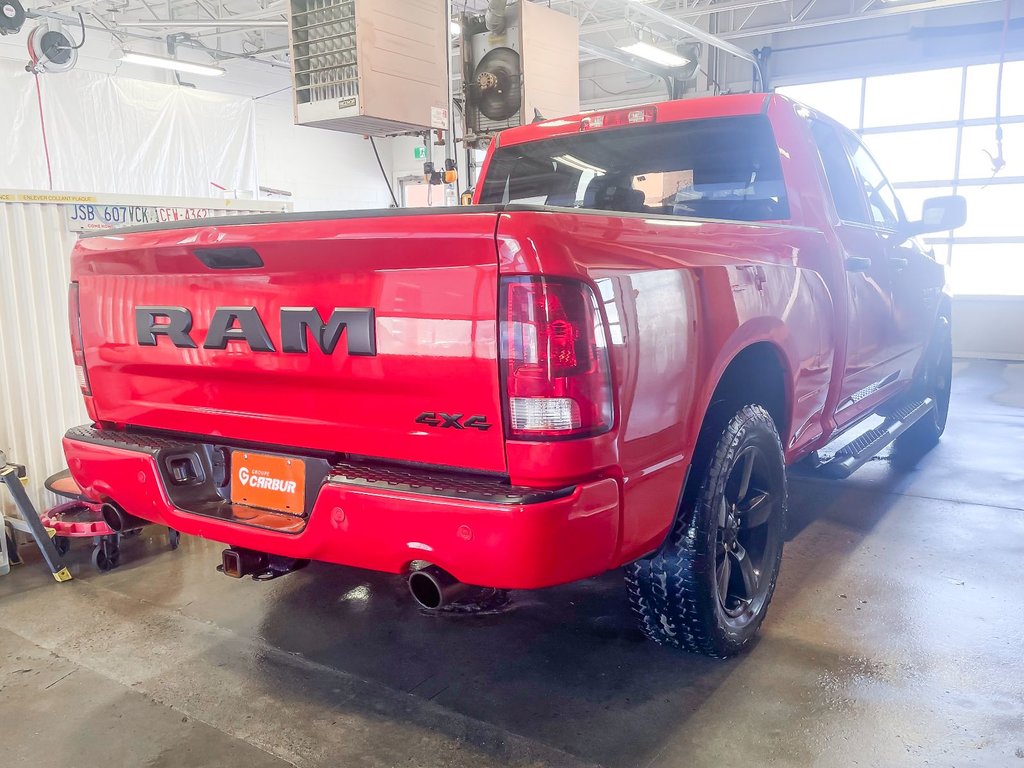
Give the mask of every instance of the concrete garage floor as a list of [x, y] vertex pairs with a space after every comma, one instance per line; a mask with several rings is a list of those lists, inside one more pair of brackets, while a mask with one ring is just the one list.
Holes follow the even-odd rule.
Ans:
[[491, 617], [431, 617], [416, 612], [397, 578], [320, 565], [268, 584], [226, 579], [215, 572], [220, 545], [187, 538], [176, 553], [165, 552], [162, 528], [125, 543], [123, 566], [107, 575], [92, 571], [85, 545], [71, 549], [72, 582], [57, 586], [38, 563], [27, 563], [0, 582], [0, 766], [109, 766], [579, 766], [1017, 766], [1024, 768], [1024, 405], [1024, 364], [959, 362], [950, 427], [943, 442], [911, 473], [898, 473], [881, 459], [844, 482], [793, 481], [792, 528], [776, 598], [760, 641], [744, 657], [720, 663], [644, 643], [631, 623], [619, 574], [542, 592], [515, 594], [511, 612]]

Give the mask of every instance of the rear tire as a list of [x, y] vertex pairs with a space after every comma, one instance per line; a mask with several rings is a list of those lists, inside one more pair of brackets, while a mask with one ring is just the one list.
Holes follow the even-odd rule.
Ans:
[[760, 405], [746, 405], [730, 418], [704, 464], [695, 503], [685, 502], [669, 535], [659, 552], [626, 566], [626, 579], [631, 606], [643, 632], [657, 643], [720, 658], [735, 655], [751, 642], [765, 617], [775, 586], [782, 558], [787, 500], [786, 474], [781, 441], [771, 416]]
[[935, 401], [935, 408], [912, 426], [894, 442], [892, 458], [895, 465], [902, 468], [912, 468], [920, 458], [937, 444], [946, 427], [950, 400], [952, 373], [952, 348], [950, 320], [946, 317], [939, 317], [929, 348], [927, 360], [920, 379], [914, 387], [914, 397], [932, 397]]

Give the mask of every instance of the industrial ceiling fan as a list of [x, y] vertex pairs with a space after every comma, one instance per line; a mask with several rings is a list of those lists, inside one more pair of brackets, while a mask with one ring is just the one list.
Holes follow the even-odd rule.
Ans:
[[521, 63], [519, 53], [508, 47], [498, 47], [487, 52], [476, 66], [473, 79], [468, 96], [475, 107], [489, 120], [504, 121], [512, 117], [521, 109], [522, 95]]

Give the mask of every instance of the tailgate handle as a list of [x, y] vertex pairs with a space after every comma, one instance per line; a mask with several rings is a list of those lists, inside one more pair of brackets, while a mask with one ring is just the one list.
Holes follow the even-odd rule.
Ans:
[[198, 248], [193, 251], [196, 257], [206, 266], [212, 269], [223, 269], [227, 270], [236, 269], [260, 268], [264, 266], [263, 260], [254, 249], [246, 247], [226, 247], [222, 248]]

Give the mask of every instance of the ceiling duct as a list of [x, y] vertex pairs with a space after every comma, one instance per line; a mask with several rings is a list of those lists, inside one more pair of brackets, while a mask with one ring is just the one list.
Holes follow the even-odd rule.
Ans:
[[485, 25], [488, 31], [499, 35], [505, 31], [508, 0], [489, 0], [488, 8], [485, 15]]

